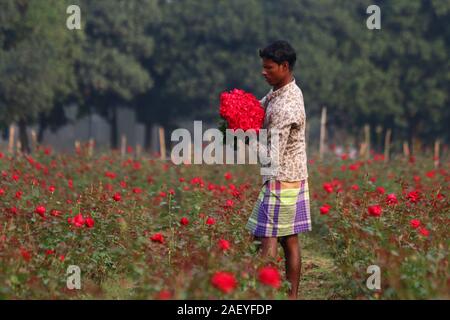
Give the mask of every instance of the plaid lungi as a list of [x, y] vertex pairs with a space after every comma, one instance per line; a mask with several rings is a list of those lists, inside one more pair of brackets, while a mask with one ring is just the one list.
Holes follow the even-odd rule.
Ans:
[[246, 227], [253, 235], [260, 237], [280, 237], [310, 231], [312, 228], [311, 224], [308, 179], [301, 181], [299, 188], [281, 188], [281, 181], [272, 180], [266, 181], [259, 194], [251, 215], [248, 220]]

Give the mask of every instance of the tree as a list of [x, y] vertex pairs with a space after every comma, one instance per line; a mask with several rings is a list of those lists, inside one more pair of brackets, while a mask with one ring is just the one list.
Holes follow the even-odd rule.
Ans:
[[29, 144], [26, 132], [26, 127], [36, 121], [41, 113], [46, 113], [52, 110], [55, 101], [64, 97], [76, 87], [75, 75], [73, 71], [75, 59], [79, 53], [79, 46], [83, 36], [78, 33], [68, 31], [65, 24], [67, 6], [64, 1], [53, 0], [45, 1], [24, 1], [4, 0], [0, 14], [0, 121], [6, 124], [17, 122], [19, 127], [19, 135], [23, 151], [30, 152]]
[[134, 1], [121, 0], [115, 1], [105, 0], [91, 1], [81, 1], [81, 8], [85, 11], [86, 27], [86, 40], [82, 58], [78, 70], [78, 74], [81, 90], [84, 96], [83, 101], [84, 113], [92, 104], [99, 113], [108, 118], [111, 128], [111, 146], [116, 149], [118, 145], [117, 118], [117, 108], [121, 105], [132, 106], [134, 98], [150, 89], [153, 85], [152, 75], [143, 67], [142, 62], [153, 54], [155, 45], [152, 35], [147, 32], [149, 28], [158, 23], [159, 17], [159, 11], [156, 0]]
[[139, 98], [138, 118], [149, 128], [152, 123], [157, 123], [170, 128], [179, 118], [211, 120], [218, 117], [219, 94], [223, 91], [239, 87], [259, 95], [266, 91], [260, 72], [260, 63], [257, 50], [264, 42], [264, 28], [261, 1], [256, 0], [244, 1], [234, 0], [222, 1], [202, 1], [188, 0], [186, 1], [160, 1], [163, 19], [156, 33], [157, 53], [147, 61], [146, 66], [155, 77], [155, 85], [149, 92]]

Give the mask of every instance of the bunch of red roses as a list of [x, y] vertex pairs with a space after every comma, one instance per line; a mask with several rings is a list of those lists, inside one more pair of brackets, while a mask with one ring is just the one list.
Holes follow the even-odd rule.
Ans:
[[245, 131], [250, 129], [254, 129], [258, 133], [263, 124], [265, 112], [257, 98], [252, 94], [240, 89], [234, 89], [229, 92], [223, 92], [220, 96], [220, 116], [227, 121], [227, 129], [241, 129]]

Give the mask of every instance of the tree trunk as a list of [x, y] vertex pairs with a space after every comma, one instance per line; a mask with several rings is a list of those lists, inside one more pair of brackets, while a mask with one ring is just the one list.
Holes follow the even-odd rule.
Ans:
[[153, 151], [154, 150], [150, 150], [151, 146], [152, 132], [152, 122], [149, 121], [145, 123], [145, 129], [144, 146], [145, 150], [149, 150], [151, 154]]
[[19, 137], [21, 144], [21, 151], [24, 153], [28, 154], [31, 152], [28, 138], [26, 128], [27, 130], [27, 126], [25, 121], [24, 120], [20, 120], [18, 124], [19, 130]]
[[46, 124], [45, 120], [41, 117], [39, 120], [39, 127], [37, 136], [37, 140], [39, 144], [42, 144], [43, 142], [44, 133], [47, 127]]
[[117, 114], [117, 106], [112, 106], [111, 109], [110, 126], [111, 124], [111, 134], [110, 138], [111, 148], [113, 149], [117, 149], [118, 147], [118, 133]]
[[408, 135], [407, 139], [410, 151], [410, 155], [412, 156], [415, 154], [414, 145], [413, 145], [415, 140], [416, 132], [416, 124], [415, 122], [411, 122], [408, 127]]

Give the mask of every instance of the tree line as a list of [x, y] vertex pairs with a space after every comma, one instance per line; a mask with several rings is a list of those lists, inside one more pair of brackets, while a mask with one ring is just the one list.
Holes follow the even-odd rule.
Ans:
[[[5, 131], [12, 122], [18, 125], [22, 147], [29, 152], [26, 127], [38, 124], [38, 140], [42, 140], [44, 131], [48, 128], [55, 130], [68, 122], [63, 107], [73, 102], [79, 106], [79, 118], [93, 111], [107, 119], [111, 126], [111, 147], [118, 147], [117, 108], [126, 107], [136, 111], [138, 119], [149, 129], [154, 124], [169, 127], [182, 118], [212, 120], [218, 117], [218, 96], [223, 91], [239, 87], [261, 98], [269, 89], [260, 74], [261, 66], [258, 50], [275, 39], [286, 39], [297, 50], [297, 63], [293, 72], [303, 92], [308, 116], [319, 115], [322, 107], [327, 106], [328, 123], [354, 134], [365, 124], [391, 129], [394, 136], [412, 142], [416, 137], [430, 142], [439, 137], [449, 142], [450, 107], [449, 24], [450, 2], [437, 0], [356, 1], [352, 0], [183, 0], [0, 0], [0, 127]], [[81, 11], [81, 30], [69, 30], [66, 26], [67, 6], [77, 4]], [[369, 16], [365, 9], [374, 3], [381, 9], [381, 30], [369, 30], [365, 24]]]

